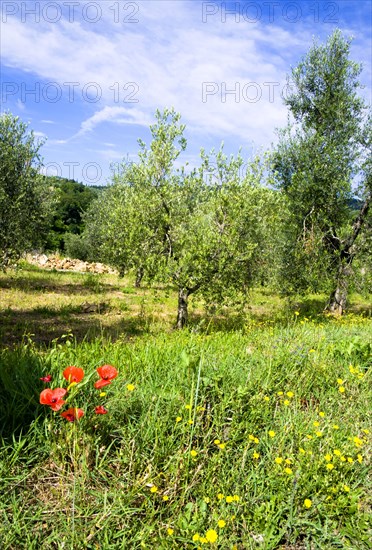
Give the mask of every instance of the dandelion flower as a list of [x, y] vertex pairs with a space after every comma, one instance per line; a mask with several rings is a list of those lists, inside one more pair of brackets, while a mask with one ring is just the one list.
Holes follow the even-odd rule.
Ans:
[[293, 398], [294, 397], [294, 393], [292, 391], [288, 391], [286, 394], [289, 398]]
[[332, 457], [330, 454], [326, 454], [325, 456], [325, 460], [328, 462], [330, 462], [332, 458]]
[[353, 441], [356, 446], [359, 447], [363, 445], [363, 443], [361, 439], [359, 437], [355, 436], [354, 438], [353, 436]]
[[178, 416], [177, 418], [176, 416], [176, 421], [177, 423], [181, 421], [182, 419], [182, 417]]
[[340, 393], [344, 393], [345, 391], [345, 387], [343, 386], [339, 386], [339, 388], [338, 388]]
[[338, 384], [342, 386], [344, 384], [344, 380], [340, 378], [338, 378], [337, 381]]
[[214, 529], [211, 529], [207, 531], [205, 537], [207, 541], [207, 542], [212, 543], [216, 542], [218, 538], [218, 534], [217, 533]]
[[259, 458], [260, 454], [258, 452], [254, 451], [252, 457], [253, 455], [253, 459], [257, 460]]
[[325, 413], [322, 411], [320, 411], [319, 414], [320, 417], [325, 417]]
[[190, 410], [191, 409], [191, 405], [190, 404], [186, 404], [188, 405], [185, 405], [185, 409]]
[[233, 495], [233, 500], [237, 502], [241, 499], [240, 498], [238, 495]]
[[219, 520], [217, 525], [218, 525], [219, 528], [224, 528], [226, 526], [226, 522], [223, 520]]
[[162, 498], [163, 501], [168, 501], [169, 500], [169, 496], [168, 495], [164, 495]]
[[290, 404], [290, 401], [287, 399], [284, 400], [284, 405], [287, 406]]
[[198, 453], [194, 449], [190, 451], [190, 455], [194, 458], [196, 457]]
[[226, 502], [228, 503], [232, 503], [234, 501], [234, 497], [232, 496], [227, 496], [226, 498]]
[[154, 485], [154, 486], [151, 487], [150, 490], [151, 493], [156, 493], [158, 491], [158, 487]]
[[256, 436], [254, 439], [254, 443], [257, 444], [259, 443], [259, 440]]
[[334, 470], [334, 465], [332, 463], [328, 463], [326, 466], [327, 469], [331, 471], [333, 468]]
[[217, 446], [222, 450], [225, 449], [226, 445], [225, 443], [221, 443]]
[[357, 460], [360, 464], [361, 462], [362, 464], [363, 458], [361, 454], [358, 454], [357, 456]]
[[220, 500], [224, 499], [224, 495], [222, 493], [218, 493], [217, 496], [218, 500]]
[[195, 533], [192, 538], [193, 542], [198, 542], [200, 539], [200, 535], [197, 533]]
[[287, 464], [291, 464], [292, 462], [292, 460], [288, 458], [286, 459], [285, 460], [286, 465]]
[[220, 444], [220, 440], [219, 439], [215, 439], [214, 442], [214, 444], [219, 445]]
[[274, 432], [276, 431], [270, 430], [268, 433], [271, 438], [275, 437], [276, 433]]
[[319, 427], [320, 426], [320, 422], [318, 421], [314, 421], [313, 423], [314, 427]]
[[284, 392], [283, 391], [279, 391], [278, 390], [277, 395], [280, 396], [284, 395]]
[[284, 470], [286, 474], [291, 475], [293, 472], [291, 468], [287, 467], [284, 469]]
[[208, 503], [206, 504], [210, 503], [210, 498], [208, 497], [204, 497], [203, 499], [205, 503]]
[[310, 508], [312, 505], [312, 501], [309, 499], [305, 499], [304, 501], [304, 505], [306, 508]]
[[343, 489], [345, 492], [350, 492], [350, 487], [346, 485], [345, 486], [344, 484]]
[[275, 463], [280, 465], [281, 463], [282, 465], [283, 460], [284, 459], [280, 457], [276, 457], [275, 459]]
[[339, 429], [339, 425], [335, 424], [331, 427], [333, 427], [333, 429], [338, 430]]
[[193, 424], [193, 420], [190, 419], [188, 422], [189, 425], [192, 425]]
[[267, 396], [265, 396], [264, 399], [264, 401], [268, 401], [271, 399]]
[[171, 535], [169, 536], [173, 535], [174, 531], [174, 529], [170, 528], [168, 528], [167, 531], [168, 535]]
[[130, 392], [134, 391], [135, 387], [133, 384], [127, 384], [127, 386], [126, 387], [129, 392]]
[[306, 454], [306, 452], [303, 448], [299, 448], [300, 455], [301, 454]]
[[323, 432], [319, 431], [316, 431], [316, 436], [318, 437], [322, 437], [323, 436]]
[[338, 449], [336, 449], [333, 451], [334, 455], [339, 456], [341, 456], [341, 451]]

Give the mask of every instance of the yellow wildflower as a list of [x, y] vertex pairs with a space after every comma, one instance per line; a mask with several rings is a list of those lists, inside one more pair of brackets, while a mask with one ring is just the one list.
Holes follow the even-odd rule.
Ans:
[[222, 493], [218, 493], [217, 498], [219, 499], [217, 500], [221, 500], [224, 499], [224, 495]]
[[291, 468], [287, 467], [284, 469], [285, 473], [288, 473], [286, 474], [291, 475], [293, 472]]
[[168, 501], [169, 500], [169, 496], [165, 495], [162, 497], [163, 501]]
[[255, 451], [254, 450], [252, 457], [253, 455], [253, 459], [257, 460], [259, 458], [260, 454]]
[[234, 497], [232, 496], [227, 496], [226, 498], [226, 502], [228, 503], [232, 503], [234, 501]]
[[217, 525], [218, 525], [219, 528], [222, 528], [226, 526], [226, 522], [223, 520], [219, 520]]
[[220, 443], [218, 446], [219, 448], [223, 450], [224, 448], [225, 450], [226, 444], [224, 443]]
[[314, 421], [313, 423], [314, 427], [319, 427], [320, 426], [320, 422], [318, 421]]
[[333, 451], [334, 455], [339, 456], [341, 456], [341, 451], [337, 449], [336, 449]]
[[154, 485], [154, 486], [151, 487], [150, 490], [151, 493], [156, 493], [158, 491], [158, 487]]
[[330, 454], [326, 454], [325, 456], [325, 460], [328, 462], [330, 462], [332, 458], [332, 457]]
[[177, 423], [181, 421], [182, 419], [182, 417], [178, 416], [177, 418], [176, 416], [176, 421]]
[[192, 538], [193, 542], [198, 542], [200, 539], [200, 535], [197, 533], [195, 533]]
[[339, 388], [338, 388], [340, 393], [344, 393], [345, 391], [345, 387], [343, 386], [339, 386]]
[[293, 398], [294, 394], [292, 391], [288, 391], [286, 394], [289, 398]]
[[275, 459], [275, 463], [280, 465], [283, 461], [283, 458], [279, 457], [276, 457]]
[[218, 534], [217, 533], [214, 529], [211, 529], [207, 531], [205, 537], [207, 541], [207, 542], [212, 543], [216, 542], [218, 538]]
[[135, 387], [133, 384], [127, 384], [127, 386], [126, 387], [129, 392], [130, 392], [134, 391]]
[[271, 438], [275, 437], [276, 433], [274, 432], [276, 431], [270, 430], [268, 433]]
[[327, 469], [330, 470], [334, 469], [334, 465], [332, 463], [328, 463], [326, 466]]
[[312, 505], [312, 501], [309, 499], [305, 499], [304, 501], [304, 505], [306, 508], [310, 508]]
[[319, 414], [320, 417], [325, 417], [325, 413], [322, 411], [320, 411]]
[[194, 458], [196, 457], [198, 453], [193, 448], [190, 452], [190, 455]]
[[214, 442], [214, 444], [219, 445], [220, 444], [220, 440], [219, 439], [215, 439]]
[[284, 400], [284, 405], [287, 406], [290, 404], [290, 401], [287, 399]]

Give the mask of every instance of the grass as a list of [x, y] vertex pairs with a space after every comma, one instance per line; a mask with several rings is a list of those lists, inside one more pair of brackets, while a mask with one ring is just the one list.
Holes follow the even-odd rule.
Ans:
[[[371, 319], [355, 313], [338, 320], [310, 315], [305, 300], [286, 309], [280, 299], [257, 291], [248, 314], [234, 317], [234, 324], [220, 314], [201, 324], [201, 304], [195, 305], [190, 329], [182, 332], [172, 331], [174, 295], [167, 289], [133, 291], [127, 282], [103, 276], [99, 286], [80, 275], [29, 271], [10, 275], [0, 278], [5, 295], [4, 347], [0, 356], [1, 426], [0, 485], [0, 547], [8, 549], [170, 549], [207, 547], [225, 549], [368, 549], [371, 536], [371, 486], [370, 481]], [[46, 386], [39, 378], [52, 373], [51, 387], [67, 386], [60, 373], [69, 364], [85, 368], [85, 381], [70, 390], [70, 405], [82, 408], [86, 415], [77, 423], [68, 423], [57, 413], [39, 404], [39, 394]], [[40, 333], [22, 339], [20, 322], [16, 340], [9, 340], [7, 330], [26, 302], [32, 321], [52, 318], [58, 338], [48, 342]], [[72, 308], [101, 301], [109, 305], [105, 313], [85, 313], [88, 319], [76, 336], [62, 330], [72, 327], [72, 319], [83, 316]], [[97, 367], [107, 362], [116, 366], [120, 374], [106, 389], [106, 397], [93, 388]], [[121, 315], [133, 319], [131, 327], [122, 338], [114, 332], [122, 328], [112, 319], [121, 300], [128, 306]], [[84, 338], [84, 329], [98, 316], [101, 330], [97, 337]], [[94, 415], [94, 407], [101, 404], [109, 410], [108, 415]], [[141, 301], [146, 298], [146, 306], [141, 318]], [[17, 299], [24, 292], [24, 302]], [[294, 315], [293, 307], [302, 311]]]

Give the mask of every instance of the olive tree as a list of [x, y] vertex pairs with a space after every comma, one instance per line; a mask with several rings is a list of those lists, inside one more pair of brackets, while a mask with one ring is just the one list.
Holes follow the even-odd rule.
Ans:
[[[273, 154], [273, 166], [277, 184], [287, 198], [289, 213], [286, 230], [287, 243], [283, 260], [283, 277], [291, 290], [309, 289], [317, 291], [327, 289], [331, 290], [328, 307], [329, 311], [342, 313], [346, 304], [348, 283], [353, 260], [358, 254], [358, 237], [367, 230], [366, 219], [370, 205], [372, 185], [369, 155], [371, 144], [371, 122], [366, 104], [358, 93], [361, 65], [350, 60], [350, 41], [345, 39], [339, 31], [335, 31], [324, 44], [315, 43], [303, 59], [292, 71], [292, 91], [285, 100], [292, 118], [288, 126], [279, 133], [279, 142]], [[353, 216], [351, 204], [356, 196], [359, 200], [359, 211]]]
[[40, 242], [41, 234], [44, 227], [48, 194], [43, 183], [43, 179], [39, 172], [41, 161], [39, 153], [42, 142], [36, 139], [32, 131], [28, 132], [28, 125], [10, 113], [5, 113], [0, 116], [0, 268], [5, 269], [20, 257], [26, 250]]

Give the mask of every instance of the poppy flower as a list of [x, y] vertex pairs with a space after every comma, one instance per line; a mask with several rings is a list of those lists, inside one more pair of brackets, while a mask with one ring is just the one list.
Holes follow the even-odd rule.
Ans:
[[117, 369], [111, 365], [104, 365], [96, 369], [99, 376], [100, 376], [101, 380], [95, 382], [94, 386], [97, 390], [105, 386], [110, 384], [113, 379], [117, 377], [118, 373]]
[[52, 381], [52, 375], [50, 374], [47, 375], [43, 377], [40, 377], [40, 380], [46, 383], [48, 383]]
[[84, 375], [84, 370], [81, 368], [74, 366], [68, 366], [63, 372], [63, 377], [70, 383], [68, 384], [74, 383], [72, 382], [78, 383], [83, 379]]
[[95, 407], [95, 413], [98, 414], [107, 414], [108, 412], [107, 408], [106, 410], [102, 405]]
[[79, 420], [83, 415], [84, 417], [84, 411], [78, 408], [74, 407], [75, 408], [70, 408], [67, 410], [61, 413], [61, 416], [65, 418], [68, 422], [74, 422], [75, 420]]
[[46, 405], [50, 406], [52, 410], [57, 411], [61, 409], [65, 402], [62, 398], [64, 397], [67, 392], [64, 388], [57, 388], [53, 390], [49, 388], [42, 391], [40, 395], [40, 403]]

